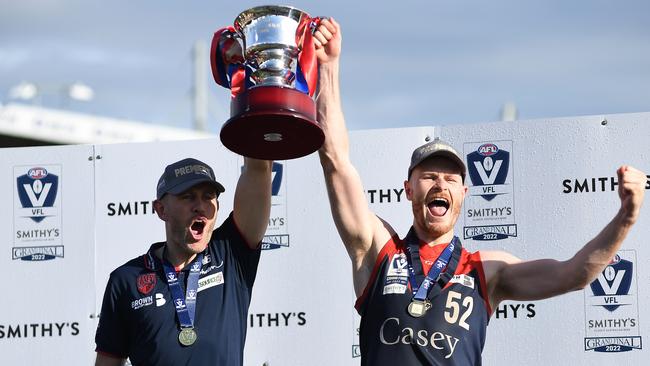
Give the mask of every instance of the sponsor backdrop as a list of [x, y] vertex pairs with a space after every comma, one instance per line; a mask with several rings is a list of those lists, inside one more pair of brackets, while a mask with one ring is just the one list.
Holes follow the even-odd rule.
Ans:
[[[0, 212], [1, 237], [0, 266], [3, 270], [0, 285], [2, 304], [0, 308], [0, 364], [46, 365], [89, 364], [94, 360], [92, 353], [80, 351], [89, 348], [89, 337], [96, 327], [94, 294], [97, 290], [94, 281], [95, 266], [94, 171], [93, 146], [67, 146], [54, 148], [2, 149], [0, 153], [0, 200], [4, 208]], [[70, 350], [78, 351], [73, 355]]]
[[[144, 253], [152, 242], [164, 240], [164, 226], [152, 210], [156, 182], [167, 163], [186, 157], [196, 157], [212, 165], [227, 191], [220, 197], [220, 223], [231, 211], [234, 188], [244, 159], [225, 150], [216, 138], [182, 142], [3, 149], [0, 155], [0, 197], [6, 208], [0, 212], [0, 265], [6, 270], [0, 288], [4, 300], [0, 317], [0, 352], [3, 364], [88, 365], [94, 358], [94, 333], [104, 288], [110, 271], [131, 258]], [[616, 168], [625, 162], [650, 173], [647, 145], [650, 134], [650, 113], [632, 114], [452, 126], [360, 131], [351, 132], [351, 155], [363, 179], [367, 199], [373, 211], [391, 223], [404, 236], [411, 223], [410, 205], [402, 189], [412, 149], [428, 140], [439, 136], [455, 145], [467, 163], [469, 193], [455, 231], [469, 250], [490, 249], [506, 250], [522, 258], [548, 257], [565, 260], [600, 231], [618, 210]], [[358, 317], [353, 308], [355, 299], [351, 282], [351, 266], [333, 225], [317, 154], [302, 158], [274, 163], [272, 210], [248, 321], [249, 329], [245, 365], [358, 365]], [[491, 317], [484, 354], [484, 364], [575, 364], [580, 365], [643, 364], [648, 355], [642, 344], [650, 325], [647, 310], [650, 299], [647, 239], [650, 235], [650, 207], [645, 207], [640, 219], [615, 259], [588, 288], [546, 301], [502, 303]]]

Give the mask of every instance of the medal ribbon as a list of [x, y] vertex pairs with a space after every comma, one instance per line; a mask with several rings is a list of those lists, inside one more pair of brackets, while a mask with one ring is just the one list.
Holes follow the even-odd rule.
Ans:
[[214, 34], [211, 45], [210, 58], [212, 74], [216, 83], [231, 90], [231, 97], [234, 97], [245, 89], [245, 83], [247, 78], [243, 55], [239, 54], [233, 52], [235, 46], [239, 46], [238, 41], [235, 37], [236, 32], [233, 26], [218, 29]]
[[[459, 240], [456, 235], [440, 254], [426, 276], [424, 276], [419, 253], [419, 239], [415, 233], [414, 229], [412, 226], [405, 240], [406, 244], [409, 280], [414, 295], [413, 300], [425, 301], [433, 288], [440, 283], [440, 289], [436, 293], [445, 285], [454, 274], [449, 272], [455, 272], [461, 247]], [[450, 263], [450, 271], [446, 271], [441, 276], [442, 270], [447, 268]], [[450, 260], [452, 253], [455, 254], [451, 264]]]
[[203, 252], [192, 261], [187, 281], [187, 291], [183, 295], [182, 287], [176, 271], [163, 254], [163, 261], [162, 261], [167, 283], [171, 293], [176, 312], [181, 328], [193, 328], [194, 318], [195, 314], [197, 293], [199, 276], [203, 258]]

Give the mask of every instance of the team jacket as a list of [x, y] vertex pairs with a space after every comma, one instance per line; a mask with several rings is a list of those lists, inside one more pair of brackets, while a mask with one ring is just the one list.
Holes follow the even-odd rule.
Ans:
[[[243, 364], [243, 351], [246, 334], [246, 318], [261, 250], [250, 250], [233, 222], [232, 215], [213, 233], [202, 263], [196, 296], [196, 310], [194, 323], [198, 336], [196, 343], [188, 347], [183, 346], [178, 342], [179, 324], [160, 259], [152, 253], [165, 243], [154, 243], [146, 254], [128, 262], [111, 273], [104, 296], [98, 328], [96, 334], [96, 351], [120, 358], [129, 358], [133, 365], [198, 365], [218, 365], [227, 366]], [[188, 266], [178, 274], [181, 283], [187, 282]]]
[[[405, 242], [394, 236], [385, 244], [377, 259], [367, 286], [355, 305], [361, 317], [360, 334], [361, 364], [374, 366], [393, 365], [481, 365], [481, 354], [484, 344], [487, 325], [491, 311], [488, 300], [485, 278], [479, 252], [471, 253], [462, 248], [455, 274], [440, 293], [431, 300], [432, 306], [423, 317], [415, 318], [406, 311], [414, 295], [409, 284]], [[420, 241], [419, 246], [424, 273], [426, 274], [446, 245], [429, 246]]]

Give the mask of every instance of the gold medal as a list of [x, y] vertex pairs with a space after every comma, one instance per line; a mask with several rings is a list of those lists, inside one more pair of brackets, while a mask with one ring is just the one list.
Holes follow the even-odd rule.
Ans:
[[184, 346], [190, 346], [194, 344], [197, 339], [197, 334], [194, 328], [182, 328], [179, 334], [178, 339], [180, 343]]

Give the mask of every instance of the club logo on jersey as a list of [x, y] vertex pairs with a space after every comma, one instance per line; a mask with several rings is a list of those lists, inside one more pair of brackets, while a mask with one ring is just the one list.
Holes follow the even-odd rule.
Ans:
[[403, 294], [407, 291], [408, 277], [408, 264], [406, 256], [404, 253], [397, 253], [392, 256], [386, 274], [384, 284], [383, 293], [384, 295], [391, 294]]
[[17, 244], [12, 249], [12, 259], [19, 259], [25, 261], [44, 261], [63, 257], [64, 247], [61, 243], [61, 228], [60, 177], [61, 167], [57, 165], [36, 165], [34, 166], [17, 166], [13, 168], [14, 174], [15, 190], [17, 196], [14, 200], [14, 244]]
[[641, 341], [638, 312], [638, 298], [635, 272], [636, 253], [632, 250], [624, 250], [617, 253], [605, 268], [584, 292], [585, 294], [586, 326], [585, 351], [592, 350], [598, 352], [623, 352], [641, 348]]
[[464, 148], [466, 155], [470, 187], [464, 205], [464, 211], [465, 224], [463, 228], [464, 234], [464, 239], [469, 239], [485, 241], [501, 240], [517, 236], [517, 227], [514, 221], [514, 195], [511, 162], [512, 141], [495, 141], [487, 142], [465, 143]]
[[290, 246], [290, 236], [288, 232], [287, 201], [287, 191], [286, 184], [283, 184], [286, 177], [285, 172], [284, 165], [274, 161], [272, 168], [272, 183], [271, 212], [266, 233], [261, 242], [261, 249], [264, 250], [278, 249]]
[[142, 274], [137, 277], [137, 286], [138, 290], [141, 294], [146, 295], [150, 293], [154, 288], [157, 282], [155, 273], [145, 273], [147, 274]]

